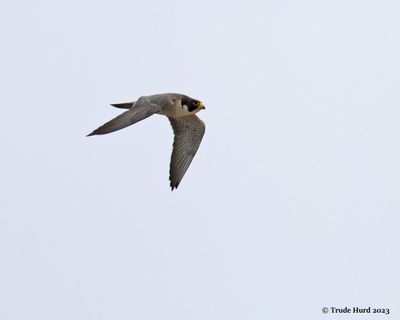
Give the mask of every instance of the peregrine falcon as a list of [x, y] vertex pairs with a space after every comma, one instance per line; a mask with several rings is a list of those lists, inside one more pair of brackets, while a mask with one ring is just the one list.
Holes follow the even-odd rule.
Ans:
[[183, 177], [195, 155], [199, 147], [205, 132], [205, 124], [194, 114], [205, 108], [202, 102], [182, 94], [172, 93], [160, 94], [140, 97], [137, 101], [115, 104], [111, 105], [117, 108], [130, 109], [101, 126], [86, 136], [107, 134], [124, 128], [142, 120], [154, 114], [159, 114], [167, 116], [173, 129], [174, 135], [173, 149], [171, 157], [169, 177], [171, 190], [177, 189]]

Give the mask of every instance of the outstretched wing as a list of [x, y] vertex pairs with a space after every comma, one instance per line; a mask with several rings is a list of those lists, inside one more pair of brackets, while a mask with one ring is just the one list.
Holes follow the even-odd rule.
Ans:
[[[140, 100], [134, 103], [132, 108], [106, 123], [95, 130], [86, 136], [107, 134], [124, 128], [144, 119], [148, 117], [161, 110], [160, 106], [147, 102], [144, 100]], [[114, 106], [123, 107], [120, 105], [112, 105]]]
[[183, 116], [185, 117], [174, 118], [168, 117], [172, 126], [174, 133], [174, 137], [173, 150], [170, 165], [170, 183], [171, 189], [177, 188], [196, 153], [202, 140], [205, 130], [205, 124], [195, 115]]

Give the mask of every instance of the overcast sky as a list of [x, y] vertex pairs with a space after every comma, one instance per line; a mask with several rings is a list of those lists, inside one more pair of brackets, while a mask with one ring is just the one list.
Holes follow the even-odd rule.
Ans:
[[[341, 315], [323, 315], [321, 307], [390, 307], [391, 314], [381, 319], [396, 319], [399, 312], [400, 262], [400, 154], [399, 150], [400, 86], [400, 5], [398, 1], [249, 1], [76, 1], [3, 1], [0, 5], [1, 166], [0, 171], [0, 320], [31, 320], [152, 319], [191, 320], [341, 319]], [[124, 130], [105, 136], [84, 136], [122, 111], [108, 105], [162, 92], [181, 92], [203, 101], [207, 108], [198, 114], [207, 126], [201, 147], [178, 189], [170, 192], [168, 174], [173, 135], [167, 118], [156, 115]], [[371, 315], [357, 316], [361, 319], [379, 319]]]

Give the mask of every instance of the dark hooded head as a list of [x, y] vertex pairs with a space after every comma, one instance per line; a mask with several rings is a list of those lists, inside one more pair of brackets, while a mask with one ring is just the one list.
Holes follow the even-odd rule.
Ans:
[[183, 96], [181, 101], [181, 105], [184, 106], [186, 105], [188, 111], [191, 112], [202, 109], [205, 109], [205, 107], [201, 101], [191, 98], [187, 96]]

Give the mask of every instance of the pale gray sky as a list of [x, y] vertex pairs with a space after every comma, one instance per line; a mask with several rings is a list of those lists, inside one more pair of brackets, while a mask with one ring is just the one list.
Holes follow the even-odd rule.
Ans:
[[[400, 183], [399, 121], [400, 115], [400, 26], [398, 1], [174, 1], [21, 1], [0, 3], [0, 74], [2, 122], [0, 129], [1, 144], [0, 217], [0, 320], [205, 319], [341, 319], [341, 315], [323, 315], [321, 307], [386, 307], [393, 312], [384, 319], [395, 319], [399, 311], [400, 263], [399, 241]], [[206, 136], [179, 189], [171, 193], [168, 182], [168, 169], [173, 135], [166, 117], [155, 116], [112, 135], [85, 138], [86, 134], [121, 112], [108, 104], [133, 100], [142, 95], [166, 92], [181, 92], [203, 101], [208, 108], [198, 114], [207, 124]], [[378, 319], [367, 314], [359, 319]]]

